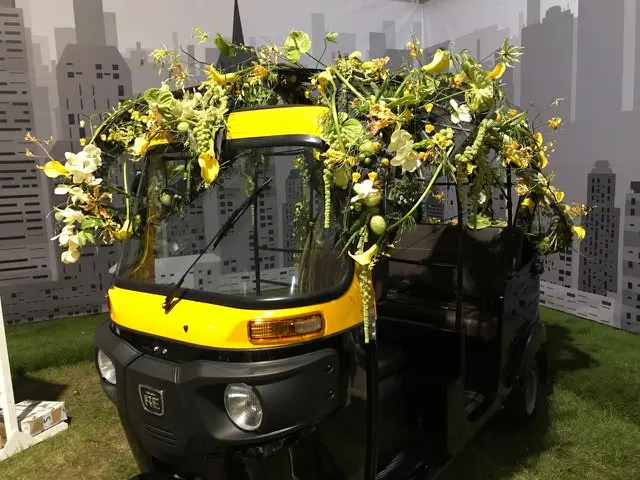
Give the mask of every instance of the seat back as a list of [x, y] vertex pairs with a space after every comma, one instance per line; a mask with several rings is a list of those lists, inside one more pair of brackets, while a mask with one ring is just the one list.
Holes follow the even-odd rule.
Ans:
[[[419, 224], [404, 233], [392, 252], [388, 265], [388, 284], [384, 287], [399, 290], [410, 284], [412, 295], [423, 291], [425, 296], [447, 299], [455, 298], [457, 289], [457, 267], [460, 249], [459, 244], [461, 230], [458, 226], [443, 224]], [[475, 231], [463, 229], [463, 276], [462, 297], [470, 297], [489, 301], [503, 294], [510, 273], [517, 269], [523, 242], [523, 237], [519, 230], [503, 228], [489, 228]]]

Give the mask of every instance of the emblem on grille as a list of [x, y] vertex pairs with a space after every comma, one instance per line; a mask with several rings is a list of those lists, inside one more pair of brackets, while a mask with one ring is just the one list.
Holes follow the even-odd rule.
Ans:
[[158, 416], [164, 416], [164, 391], [144, 385], [139, 385], [139, 393], [143, 409], [148, 413]]

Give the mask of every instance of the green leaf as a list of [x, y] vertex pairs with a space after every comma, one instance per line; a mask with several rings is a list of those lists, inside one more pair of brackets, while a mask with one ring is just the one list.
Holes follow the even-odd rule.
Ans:
[[343, 168], [339, 168], [333, 171], [333, 181], [335, 185], [343, 189], [347, 189], [350, 179], [351, 179], [350, 172], [348, 172]]
[[332, 43], [336, 43], [339, 35], [337, 32], [333, 32], [331, 31], [327, 33], [325, 37], [325, 40]]
[[364, 132], [364, 128], [358, 120], [351, 118], [342, 123], [341, 127], [341, 131], [343, 142], [347, 145], [354, 145], [358, 141], [360, 137]]
[[478, 230], [488, 228], [492, 226], [492, 219], [482, 214], [478, 214], [475, 218], [470, 218], [468, 223], [469, 227]]
[[219, 33], [215, 35], [214, 42], [216, 46], [217, 46], [221, 54], [228, 57], [232, 57], [236, 55], [236, 52], [231, 43], [224, 39]]
[[81, 230], [94, 229], [98, 228], [101, 224], [100, 220], [96, 217], [86, 217], [83, 221], [80, 226]]
[[143, 97], [148, 104], [153, 106], [157, 106], [159, 110], [167, 110], [171, 108], [172, 103], [174, 99], [170, 91], [158, 88], [152, 88], [144, 91]]
[[92, 243], [90, 244], [95, 244], [95, 238], [93, 234], [89, 232], [84, 232], [87, 242]]
[[311, 40], [308, 34], [302, 31], [297, 30], [293, 30], [288, 36], [284, 44], [286, 58], [293, 63], [298, 63], [302, 54], [307, 53], [311, 48]]

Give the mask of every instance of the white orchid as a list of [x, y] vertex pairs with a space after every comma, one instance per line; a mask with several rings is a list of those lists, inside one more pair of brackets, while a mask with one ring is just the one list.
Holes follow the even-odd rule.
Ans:
[[376, 173], [370, 173], [368, 179], [354, 185], [353, 189], [356, 194], [355, 196], [351, 198], [351, 203], [356, 203], [361, 201], [368, 206], [375, 206], [379, 204], [382, 198], [381, 191], [374, 183], [376, 177]]
[[62, 263], [68, 264], [75, 263], [79, 260], [80, 256], [80, 251], [76, 248], [70, 248], [67, 250], [61, 253], [61, 259]]
[[55, 217], [56, 221], [63, 221], [65, 224], [70, 225], [74, 223], [81, 223], [85, 220], [85, 215], [81, 212], [70, 207], [68, 207], [63, 210], [58, 209], [55, 213]]
[[395, 152], [408, 147], [412, 147], [413, 143], [413, 139], [410, 133], [402, 129], [396, 129], [393, 133], [391, 137], [388, 149], [392, 152]]
[[459, 105], [456, 100], [452, 99], [450, 101], [450, 105], [454, 111], [451, 114], [451, 121], [456, 125], [462, 122], [468, 123], [472, 121], [472, 118], [469, 107], [465, 104]]
[[403, 173], [408, 172], [413, 172], [421, 166], [420, 158], [417, 152], [413, 148], [414, 141], [410, 133], [401, 129], [396, 129], [392, 135], [389, 146], [389, 151], [396, 152], [396, 156], [390, 161], [391, 166], [401, 167]]
[[93, 174], [102, 164], [101, 150], [93, 144], [87, 144], [79, 153], [75, 154], [71, 152], [66, 152], [65, 157], [67, 161], [64, 166], [72, 177], [73, 183], [78, 184], [86, 183], [93, 186], [100, 183], [102, 179], [96, 179]]
[[77, 233], [73, 225], [65, 225], [62, 229], [60, 233], [52, 238], [51, 240], [58, 240], [60, 246], [64, 247], [73, 248], [77, 249], [80, 245], [80, 241]]
[[56, 186], [54, 193], [57, 195], [69, 195], [71, 201], [74, 205], [79, 202], [82, 203], [89, 203], [89, 196], [80, 187], [72, 185], [61, 184]]

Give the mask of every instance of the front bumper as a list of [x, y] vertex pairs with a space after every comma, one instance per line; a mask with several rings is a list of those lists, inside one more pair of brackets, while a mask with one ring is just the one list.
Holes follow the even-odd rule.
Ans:
[[[316, 423], [339, 407], [344, 398], [345, 389], [340, 380], [339, 355], [334, 349], [327, 348], [285, 359], [247, 363], [231, 362], [197, 361], [178, 363], [144, 353], [125, 341], [113, 332], [109, 321], [99, 326], [96, 335], [96, 346], [109, 356], [115, 365], [117, 382], [115, 386], [102, 381], [103, 390], [117, 406], [130, 443], [135, 444], [134, 453], [137, 457], [144, 454], [184, 474], [201, 475], [205, 464], [223, 463], [229, 452], [245, 452], [288, 437]], [[224, 389], [230, 383], [245, 383], [254, 387], [260, 397], [264, 412], [262, 425], [257, 432], [245, 432], [236, 427], [227, 416], [224, 406]], [[139, 386], [147, 387], [162, 392], [163, 415], [151, 414], [143, 408]]]

